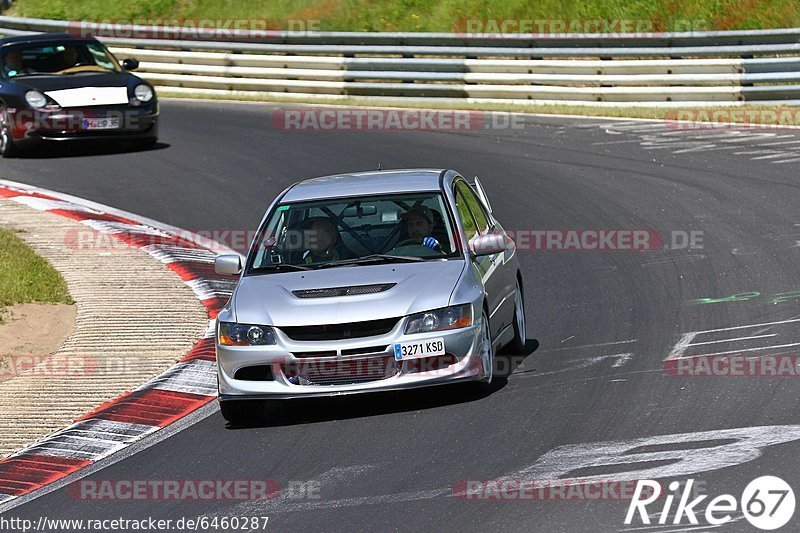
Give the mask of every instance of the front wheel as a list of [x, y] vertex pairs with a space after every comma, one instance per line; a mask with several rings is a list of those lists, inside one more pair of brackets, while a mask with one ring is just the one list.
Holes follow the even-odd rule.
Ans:
[[494, 364], [494, 352], [488, 314], [484, 312], [482, 332], [483, 341], [481, 348], [481, 357], [484, 373], [481, 382], [485, 385], [491, 384], [493, 376]]
[[18, 155], [19, 149], [14, 143], [12, 136], [12, 127], [8, 112], [5, 108], [0, 108], [0, 155], [4, 158], [9, 158]]
[[521, 284], [517, 282], [514, 300], [514, 310], [513, 325], [514, 337], [508, 346], [508, 350], [516, 354], [522, 354], [525, 348], [526, 336], [526, 324], [524, 304], [524, 299]]

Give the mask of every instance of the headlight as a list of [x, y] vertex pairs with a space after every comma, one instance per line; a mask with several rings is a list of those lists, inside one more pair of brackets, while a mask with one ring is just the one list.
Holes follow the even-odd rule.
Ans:
[[34, 90], [30, 90], [25, 95], [25, 100], [32, 108], [37, 109], [44, 107], [48, 103], [46, 98], [41, 92]]
[[448, 330], [466, 327], [472, 325], [473, 319], [472, 307], [471, 304], [464, 304], [430, 311], [409, 316], [405, 330], [406, 334], [429, 332]]
[[220, 345], [231, 346], [253, 346], [272, 345], [276, 344], [275, 334], [273, 328], [266, 326], [219, 322], [218, 325], [218, 341]]
[[138, 100], [142, 102], [146, 102], [150, 101], [153, 97], [153, 93], [152, 89], [148, 86], [144, 84], [140, 84], [134, 88], [134, 95]]

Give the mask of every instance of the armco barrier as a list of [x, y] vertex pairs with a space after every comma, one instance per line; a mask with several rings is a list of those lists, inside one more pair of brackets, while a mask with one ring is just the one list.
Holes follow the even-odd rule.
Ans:
[[[207, 34], [199, 41], [195, 32], [178, 27], [169, 31], [176, 39], [147, 39], [137, 35], [165, 35], [165, 30], [142, 26], [113, 26], [115, 37], [102, 37], [109, 27], [59, 21], [0, 17], [0, 34], [16, 35], [39, 31], [89, 33], [95, 30], [118, 57], [137, 57], [141, 62], [139, 73], [160, 88], [169, 88], [175, 92], [209, 95], [261, 93], [267, 96], [407, 98], [436, 101], [467, 99], [474, 102], [535, 103], [567, 103], [617, 105], [680, 105], [752, 103], [800, 104], [800, 29], [656, 34], [645, 37], [621, 34], [614, 36], [560, 36], [518, 35], [499, 38], [439, 33], [310, 32], [306, 33], [229, 31]], [[212, 40], [223, 35], [227, 40]]]

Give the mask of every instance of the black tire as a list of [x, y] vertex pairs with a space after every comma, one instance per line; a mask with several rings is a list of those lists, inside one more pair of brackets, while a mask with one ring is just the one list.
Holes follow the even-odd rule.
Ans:
[[[488, 348], [489, 352], [488, 357], [489, 361], [488, 363], [489, 369], [488, 376], [484, 376], [479, 383], [481, 384], [482, 388], [489, 388], [491, 384], [494, 375], [495, 357], [493, 346], [493, 342], [488, 312], [484, 309], [483, 323], [485, 329], [481, 332], [484, 336], [484, 342], [488, 344]], [[486, 365], [486, 361], [484, 361], [484, 369]]]
[[4, 158], [9, 158], [14, 157], [19, 154], [19, 148], [14, 143], [11, 132], [10, 120], [6, 109], [3, 106], [0, 110], [0, 155]]
[[256, 422], [261, 418], [264, 408], [263, 402], [252, 400], [227, 400], [225, 401], [220, 401], [220, 408], [222, 416], [230, 423], [238, 425]]
[[[518, 280], [515, 295], [515, 308], [513, 320], [513, 324], [514, 336], [511, 342], [507, 346], [505, 352], [517, 355], [523, 354], [525, 348], [526, 338], [526, 325], [524, 306], [524, 294], [522, 288]], [[521, 312], [521, 317], [517, 315]]]

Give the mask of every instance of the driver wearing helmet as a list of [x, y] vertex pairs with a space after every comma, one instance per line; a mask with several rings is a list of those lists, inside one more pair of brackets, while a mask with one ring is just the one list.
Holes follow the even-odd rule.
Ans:
[[442, 251], [440, 243], [433, 235], [435, 225], [435, 221], [433, 213], [429, 208], [422, 206], [418, 207], [414, 207], [405, 212], [402, 216], [405, 222], [409, 239], [419, 239], [422, 245], [436, 251]]
[[307, 248], [302, 256], [302, 262], [309, 264], [322, 262], [337, 261], [348, 258], [352, 255], [344, 246], [335, 223], [329, 217], [313, 217], [306, 220], [303, 225], [304, 235], [304, 241]]

